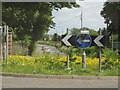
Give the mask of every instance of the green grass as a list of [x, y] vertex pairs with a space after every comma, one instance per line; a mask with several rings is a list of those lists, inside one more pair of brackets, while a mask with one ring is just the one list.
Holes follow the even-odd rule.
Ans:
[[3, 65], [2, 70], [2, 72], [9, 73], [13, 73], [26, 74], [30, 74], [45, 75], [74, 75], [89, 76], [118, 76], [118, 68], [116, 68], [112, 70], [106, 69], [107, 70], [102, 70], [102, 72], [99, 72], [98, 68], [96, 66], [93, 70], [93, 68], [88, 68], [88, 67], [85, 69], [81, 68], [81, 65], [76, 66], [76, 70], [75, 68], [67, 69], [67, 67], [59, 68], [56, 67], [52, 68], [45, 66], [24, 66], [8, 65]]
[[118, 69], [118, 68], [111, 70], [107, 69], [107, 70], [101, 72], [100, 75], [101, 76], [109, 76], [107, 75], [112, 76], [119, 76]]

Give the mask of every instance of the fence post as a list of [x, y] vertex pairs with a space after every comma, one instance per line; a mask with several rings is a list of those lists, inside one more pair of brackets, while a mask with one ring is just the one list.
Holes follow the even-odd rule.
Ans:
[[2, 60], [2, 58], [7, 65], [8, 59], [8, 26], [4, 25], [5, 26], [0, 26], [0, 60]]
[[3, 54], [2, 56], [3, 51], [2, 44], [2, 36], [3, 28], [4, 27], [0, 26], [0, 62], [3, 58]]
[[8, 26], [6, 26], [6, 64], [8, 61]]
[[6, 38], [6, 26], [4, 24], [3, 31], [3, 37], [2, 35], [3, 39], [3, 57], [4, 63], [6, 60], [6, 43], [5, 38], [6, 40], [5, 36]]
[[12, 53], [12, 32], [8, 32], [8, 55], [11, 55]]

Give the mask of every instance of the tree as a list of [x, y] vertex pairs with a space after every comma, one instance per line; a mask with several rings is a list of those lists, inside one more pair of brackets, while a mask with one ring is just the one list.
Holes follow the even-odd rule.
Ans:
[[80, 31], [83, 30], [88, 30], [90, 35], [98, 35], [97, 31], [96, 31], [92, 29], [86, 28], [88, 27], [83, 27], [83, 29], [74, 28], [70, 29], [70, 31], [72, 35], [76, 35], [80, 34]]
[[102, 11], [101, 10], [101, 15], [105, 18], [105, 22], [107, 25], [107, 29], [108, 31], [107, 32], [111, 34], [109, 35], [114, 34], [118, 34], [118, 38], [120, 42], [120, 33], [118, 33], [118, 31], [120, 28], [120, 23], [117, 22], [120, 22], [120, 17], [119, 19], [120, 15], [120, 2], [105, 2], [104, 5], [104, 7]]
[[[3, 2], [2, 13], [3, 17], [2, 18], [3, 24], [6, 24], [10, 26], [11, 28], [11, 29], [15, 35], [14, 40], [20, 40], [24, 42], [21, 43], [26, 44], [27, 42], [27, 44], [29, 51], [29, 55], [33, 55], [31, 54], [33, 53], [36, 41], [40, 39], [43, 34], [48, 31], [49, 31], [49, 29], [54, 27], [55, 25], [55, 23], [53, 21], [52, 11], [61, 9], [65, 7], [70, 8], [74, 7], [78, 7], [80, 6], [73, 2], [66, 2], [62, 3], [54, 2], [41, 2], [43, 3], [37, 2], [33, 3], [33, 2], [15, 2]], [[26, 41], [25, 43], [24, 41], [25, 39]]]
[[52, 40], [55, 41], [60, 41], [61, 40], [61, 36], [60, 36], [56, 33], [54, 33], [53, 38]]

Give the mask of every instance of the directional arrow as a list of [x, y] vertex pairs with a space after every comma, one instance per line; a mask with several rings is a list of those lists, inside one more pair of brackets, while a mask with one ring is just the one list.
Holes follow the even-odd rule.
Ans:
[[69, 40], [72, 35], [66, 35], [62, 40], [63, 43], [67, 46], [72, 46], [68, 40], [68, 38]]
[[[109, 41], [109, 37], [107, 36], [102, 35], [98, 36], [91, 36], [92, 42], [90, 46], [100, 46], [98, 47], [108, 46], [109, 42], [107, 41]], [[69, 46], [77, 46], [75, 42], [76, 40], [75, 39], [77, 35], [62, 35], [62, 45]], [[81, 40], [81, 38], [76, 41], [80, 43], [85, 43], [86, 41], [86, 43], [91, 41], [87, 40]]]
[[104, 37], [103, 35], [99, 35], [98, 37], [94, 39], [94, 43], [95, 42], [97, 46], [101, 47], [105, 46], [99, 41]]

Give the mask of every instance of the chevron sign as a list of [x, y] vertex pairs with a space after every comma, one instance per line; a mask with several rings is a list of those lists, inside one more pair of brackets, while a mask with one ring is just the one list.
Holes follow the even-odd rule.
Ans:
[[76, 35], [62, 35], [62, 45], [67, 46], [75, 46], [75, 39]]
[[[101, 47], [108, 46], [108, 37], [106, 36], [100, 35], [98, 36], [91, 36], [92, 40], [91, 46], [96, 46]], [[62, 45], [67, 46], [77, 46], [75, 42], [76, 40], [75, 39], [77, 35], [62, 35]]]

